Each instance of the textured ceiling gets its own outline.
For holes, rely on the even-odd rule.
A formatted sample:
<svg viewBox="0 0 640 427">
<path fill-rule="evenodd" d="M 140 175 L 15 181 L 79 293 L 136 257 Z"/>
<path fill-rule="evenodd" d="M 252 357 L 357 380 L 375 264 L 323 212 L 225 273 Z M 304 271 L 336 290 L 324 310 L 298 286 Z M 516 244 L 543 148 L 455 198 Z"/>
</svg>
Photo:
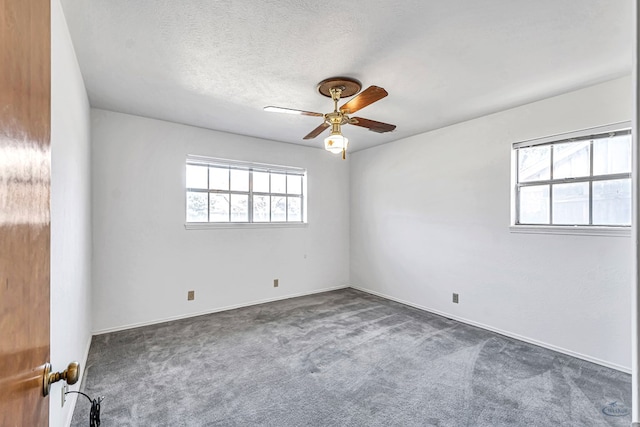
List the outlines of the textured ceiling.
<svg viewBox="0 0 640 427">
<path fill-rule="evenodd" d="M 263 106 L 272 105 L 326 113 L 332 110 L 332 101 L 316 92 L 316 83 L 331 76 L 347 76 L 360 80 L 364 88 L 374 84 L 385 88 L 390 96 L 361 110 L 355 115 L 397 125 L 396 131 L 380 135 L 355 126 L 345 126 L 342 133 L 350 139 L 352 152 L 608 80 L 631 72 L 632 31 L 631 0 L 408 0 L 396 2 L 378 0 L 326 1 L 294 0 L 61 0 L 92 106 L 99 108 L 280 141 L 320 147 L 326 132 L 311 142 L 301 138 L 321 123 L 321 118 L 263 112 Z"/>
</svg>

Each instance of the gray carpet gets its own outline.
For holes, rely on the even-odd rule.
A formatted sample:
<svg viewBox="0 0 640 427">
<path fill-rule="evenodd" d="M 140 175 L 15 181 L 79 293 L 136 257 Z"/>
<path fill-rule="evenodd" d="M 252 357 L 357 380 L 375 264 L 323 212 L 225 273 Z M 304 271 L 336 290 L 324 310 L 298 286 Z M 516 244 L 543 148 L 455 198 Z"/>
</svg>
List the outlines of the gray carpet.
<svg viewBox="0 0 640 427">
<path fill-rule="evenodd" d="M 360 292 L 348 289 L 265 304 L 93 337 L 82 390 L 92 396 L 103 395 L 102 426 L 525 426 L 629 426 L 631 390 L 629 375 Z M 88 401 L 79 396 L 72 426 L 88 426 Z"/>
</svg>

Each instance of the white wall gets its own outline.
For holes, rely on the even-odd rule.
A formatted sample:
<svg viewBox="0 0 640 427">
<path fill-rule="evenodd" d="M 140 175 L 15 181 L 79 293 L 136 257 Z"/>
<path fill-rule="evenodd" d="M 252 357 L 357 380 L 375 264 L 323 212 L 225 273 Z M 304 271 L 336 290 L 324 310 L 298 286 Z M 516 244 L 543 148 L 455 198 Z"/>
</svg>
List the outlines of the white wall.
<svg viewBox="0 0 640 427">
<path fill-rule="evenodd" d="M 94 332 L 102 332 L 214 311 L 219 309 L 340 287 L 348 284 L 349 266 L 348 162 L 317 149 L 241 136 L 96 109 L 92 109 L 92 173 L 94 244 L 93 282 Z M 187 154 L 193 154 L 247 161 L 303 167 L 308 169 L 308 226 L 300 228 L 269 228 L 194 230 L 185 230 L 185 162 Z M 195 301 L 187 301 L 187 290 L 195 290 Z M 280 279 L 279 288 L 272 287 L 274 278 Z"/>
<path fill-rule="evenodd" d="M 351 157 L 350 279 L 354 286 L 469 322 L 625 370 L 630 368 L 630 323 L 631 238 L 626 237 L 607 237 L 521 234 L 510 233 L 510 147 L 513 142 L 632 119 L 631 79 L 621 79 L 355 153 Z M 452 292 L 460 293 L 460 304 L 452 304 Z"/>
<path fill-rule="evenodd" d="M 51 92 L 51 159 L 52 165 L 51 188 L 51 291 L 50 360 L 54 370 L 63 370 L 73 360 L 78 361 L 84 367 L 91 338 L 91 273 L 90 158 L 90 111 L 87 96 L 59 0 L 51 0 L 52 87 Z M 68 395 L 66 404 L 61 408 L 61 397 L 62 381 L 50 387 L 50 427 L 69 426 L 77 394 Z M 70 388 L 77 391 L 79 383 Z"/>
</svg>

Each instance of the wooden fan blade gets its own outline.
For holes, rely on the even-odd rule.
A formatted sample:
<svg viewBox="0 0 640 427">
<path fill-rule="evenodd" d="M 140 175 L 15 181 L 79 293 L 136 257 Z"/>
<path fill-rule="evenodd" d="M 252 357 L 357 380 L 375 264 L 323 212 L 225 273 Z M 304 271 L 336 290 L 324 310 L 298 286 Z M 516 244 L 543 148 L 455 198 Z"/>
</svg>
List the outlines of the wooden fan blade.
<svg viewBox="0 0 640 427">
<path fill-rule="evenodd" d="M 270 106 L 266 106 L 268 107 L 264 107 L 264 110 L 270 112 L 274 112 L 291 114 L 311 116 L 322 117 L 325 115 L 321 113 L 319 113 L 306 111 L 302 110 L 292 109 L 280 107 Z"/>
<path fill-rule="evenodd" d="M 328 123 L 324 122 L 304 137 L 303 139 L 307 140 L 308 139 L 312 139 L 316 137 L 321 134 L 324 130 L 330 126 Z"/>
<path fill-rule="evenodd" d="M 379 133 L 383 133 L 393 131 L 396 127 L 396 125 L 389 124 L 368 119 L 357 117 L 353 117 L 349 123 L 354 125 L 363 127 L 367 128 L 372 131 Z"/>
<path fill-rule="evenodd" d="M 388 92 L 384 89 L 380 87 L 376 86 L 371 86 L 359 94 L 354 98 L 349 101 L 340 108 L 340 111 L 345 114 L 351 114 L 383 98 L 387 96 Z"/>
</svg>

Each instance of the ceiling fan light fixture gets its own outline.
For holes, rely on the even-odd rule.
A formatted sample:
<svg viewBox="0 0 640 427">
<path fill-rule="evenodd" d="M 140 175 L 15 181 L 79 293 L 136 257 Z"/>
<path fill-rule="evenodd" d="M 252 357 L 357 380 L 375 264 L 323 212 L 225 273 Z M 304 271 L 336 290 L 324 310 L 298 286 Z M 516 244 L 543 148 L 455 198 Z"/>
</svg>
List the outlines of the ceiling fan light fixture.
<svg viewBox="0 0 640 427">
<path fill-rule="evenodd" d="M 344 77 L 334 77 L 321 81 L 318 86 L 319 93 L 332 99 L 334 104 L 334 111 L 325 114 L 301 110 L 271 106 L 264 107 L 265 111 L 323 117 L 323 122 L 305 136 L 303 140 L 309 140 L 317 137 L 328 128 L 332 127 L 330 136 L 324 140 L 325 150 L 335 154 L 342 153 L 343 160 L 345 159 L 349 140 L 341 134 L 341 125 L 349 124 L 365 128 L 378 133 L 390 132 L 394 130 L 397 126 L 359 117 L 350 117 L 349 115 L 387 96 L 388 92 L 384 88 L 372 85 L 360 93 L 361 83 L 355 79 Z M 358 94 L 339 108 L 337 103 L 343 98 Z"/>
<path fill-rule="evenodd" d="M 336 134 L 332 133 L 329 137 L 325 138 L 324 142 L 325 144 L 325 150 L 326 150 L 334 154 L 338 154 L 343 152 L 347 150 L 349 140 L 345 137 L 340 134 L 341 133 Z"/>
</svg>

